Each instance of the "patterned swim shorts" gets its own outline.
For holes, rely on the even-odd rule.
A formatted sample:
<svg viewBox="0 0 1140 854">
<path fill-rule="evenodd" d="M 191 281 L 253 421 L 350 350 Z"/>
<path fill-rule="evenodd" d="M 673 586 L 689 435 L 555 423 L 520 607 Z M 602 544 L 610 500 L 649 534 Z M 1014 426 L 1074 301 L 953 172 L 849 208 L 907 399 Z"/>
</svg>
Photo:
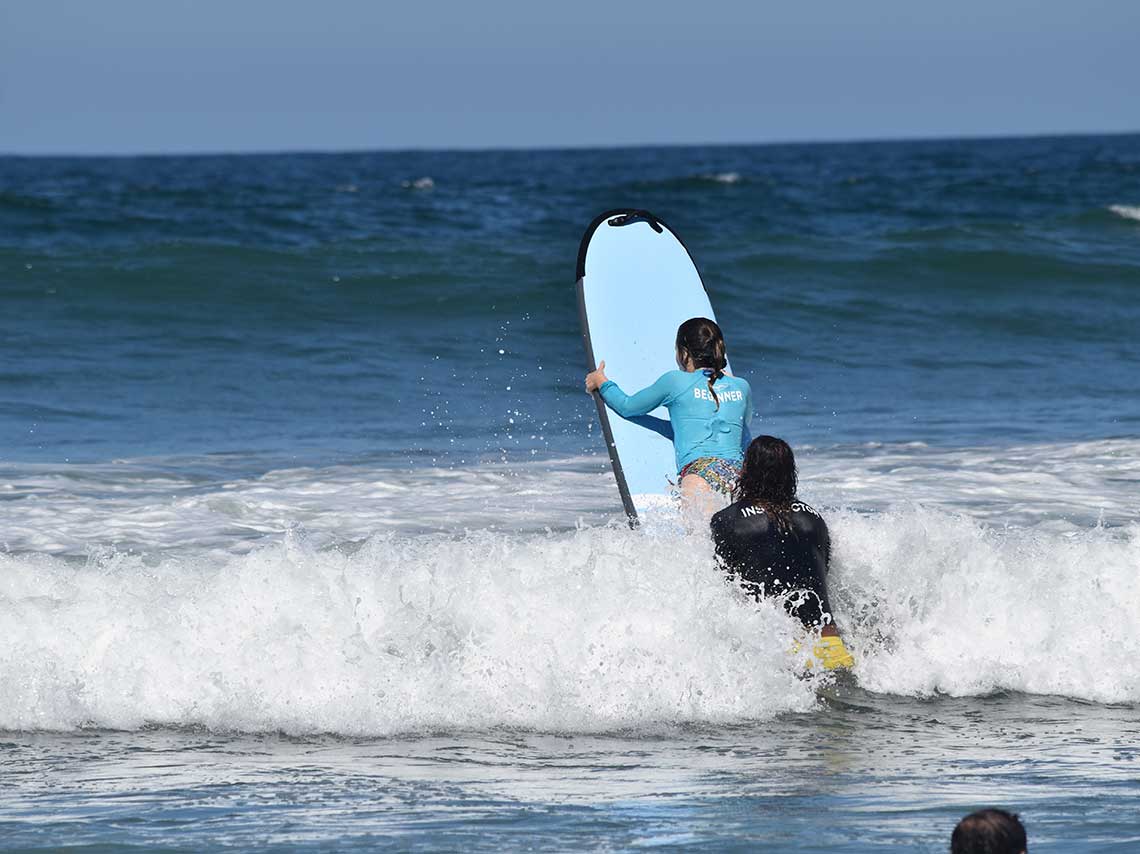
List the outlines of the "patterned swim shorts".
<svg viewBox="0 0 1140 854">
<path fill-rule="evenodd" d="M 712 457 L 704 457 L 693 461 L 685 465 L 679 473 L 679 479 L 683 480 L 687 475 L 697 475 L 707 482 L 713 489 L 726 495 L 731 495 L 742 471 L 736 463 L 722 458 Z"/>
</svg>

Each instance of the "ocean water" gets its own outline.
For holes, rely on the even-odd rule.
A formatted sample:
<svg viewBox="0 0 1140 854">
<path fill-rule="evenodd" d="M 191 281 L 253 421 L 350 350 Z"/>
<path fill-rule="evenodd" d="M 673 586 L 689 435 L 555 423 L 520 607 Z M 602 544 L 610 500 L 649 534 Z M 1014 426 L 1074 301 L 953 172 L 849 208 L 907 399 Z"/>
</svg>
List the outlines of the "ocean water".
<svg viewBox="0 0 1140 854">
<path fill-rule="evenodd" d="M 0 850 L 394 849 L 398 850 L 708 848 L 796 851 L 945 851 L 954 822 L 971 809 L 997 804 L 1023 814 L 1033 852 L 1140 851 L 1140 136 L 625 150 L 334 154 L 98 159 L 0 158 Z M 772 605 L 744 600 L 716 576 L 706 538 L 682 534 L 667 511 L 628 531 L 588 397 L 572 284 L 578 239 L 597 211 L 625 205 L 652 209 L 683 236 L 704 274 L 737 372 L 753 383 L 758 427 L 797 448 L 803 497 L 824 511 L 833 532 L 836 618 L 858 661 L 850 677 L 801 676 L 791 621 Z"/>
</svg>

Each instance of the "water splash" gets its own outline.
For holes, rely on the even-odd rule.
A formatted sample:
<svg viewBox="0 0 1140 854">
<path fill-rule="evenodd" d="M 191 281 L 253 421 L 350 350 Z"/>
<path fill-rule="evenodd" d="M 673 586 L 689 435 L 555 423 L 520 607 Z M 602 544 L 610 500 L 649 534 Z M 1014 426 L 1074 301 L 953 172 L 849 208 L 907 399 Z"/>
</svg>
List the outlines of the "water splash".
<svg viewBox="0 0 1140 854">
<path fill-rule="evenodd" d="M 797 677 L 800 660 L 790 652 L 798 627 L 776 606 L 750 602 L 724 583 L 713 567 L 708 542 L 603 528 L 558 535 L 377 536 L 353 553 L 314 550 L 301 535 L 245 555 L 147 560 L 122 553 L 99 554 L 80 567 L 46 556 L 0 556 L 0 620 L 13 640 L 0 650 L 0 729 L 134 728 L 155 724 L 247 731 L 328 732 L 365 735 L 501 727 L 578 732 L 696 721 L 722 722 L 759 719 L 815 707 L 814 683 Z"/>
<path fill-rule="evenodd" d="M 861 685 L 876 691 L 922 696 L 941 693 L 964 697 L 1010 690 L 1114 703 L 1140 703 L 1140 524 L 1114 530 L 1100 528 L 1060 535 L 1041 529 L 992 528 L 965 517 L 918 508 L 871 515 L 843 513 L 833 520 L 836 569 L 832 587 L 833 601 L 859 661 L 857 670 Z"/>
</svg>

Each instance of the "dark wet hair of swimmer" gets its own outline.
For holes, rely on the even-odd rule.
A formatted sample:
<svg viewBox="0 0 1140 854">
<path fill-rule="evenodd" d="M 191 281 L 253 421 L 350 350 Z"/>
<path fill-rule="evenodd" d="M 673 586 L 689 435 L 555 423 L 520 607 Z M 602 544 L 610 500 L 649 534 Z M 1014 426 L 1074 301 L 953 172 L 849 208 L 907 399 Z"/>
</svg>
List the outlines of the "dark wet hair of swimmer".
<svg viewBox="0 0 1140 854">
<path fill-rule="evenodd" d="M 951 838 L 951 854 L 1027 854 L 1026 832 L 1017 815 L 1000 809 L 983 809 L 966 816 L 956 825 Z"/>
<path fill-rule="evenodd" d="M 743 500 L 754 506 L 762 506 L 781 528 L 786 528 L 792 504 L 796 500 L 797 482 L 797 472 L 794 454 L 790 446 L 783 440 L 775 437 L 764 435 L 754 439 L 746 449 L 741 472 L 733 496 L 737 500 Z"/>
</svg>

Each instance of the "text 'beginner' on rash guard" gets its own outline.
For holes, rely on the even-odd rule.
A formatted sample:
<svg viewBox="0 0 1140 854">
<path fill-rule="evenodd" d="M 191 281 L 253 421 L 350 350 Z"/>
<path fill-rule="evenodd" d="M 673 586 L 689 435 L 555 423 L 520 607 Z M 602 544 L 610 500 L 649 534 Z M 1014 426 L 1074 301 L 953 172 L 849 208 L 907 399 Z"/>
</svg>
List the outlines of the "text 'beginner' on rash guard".
<svg viewBox="0 0 1140 854">
<path fill-rule="evenodd" d="M 751 388 L 746 380 L 726 375 L 715 381 L 714 388 L 720 404 L 718 408 L 708 388 L 709 371 L 703 370 L 692 372 L 673 370 L 664 374 L 652 385 L 632 395 L 625 394 L 615 382 L 609 380 L 600 387 L 599 392 L 607 406 L 623 418 L 643 416 L 662 405 L 668 410 L 678 472 L 690 462 L 705 457 L 715 457 L 741 463 L 744 449 L 750 441 L 749 428 L 752 410 Z"/>
</svg>

